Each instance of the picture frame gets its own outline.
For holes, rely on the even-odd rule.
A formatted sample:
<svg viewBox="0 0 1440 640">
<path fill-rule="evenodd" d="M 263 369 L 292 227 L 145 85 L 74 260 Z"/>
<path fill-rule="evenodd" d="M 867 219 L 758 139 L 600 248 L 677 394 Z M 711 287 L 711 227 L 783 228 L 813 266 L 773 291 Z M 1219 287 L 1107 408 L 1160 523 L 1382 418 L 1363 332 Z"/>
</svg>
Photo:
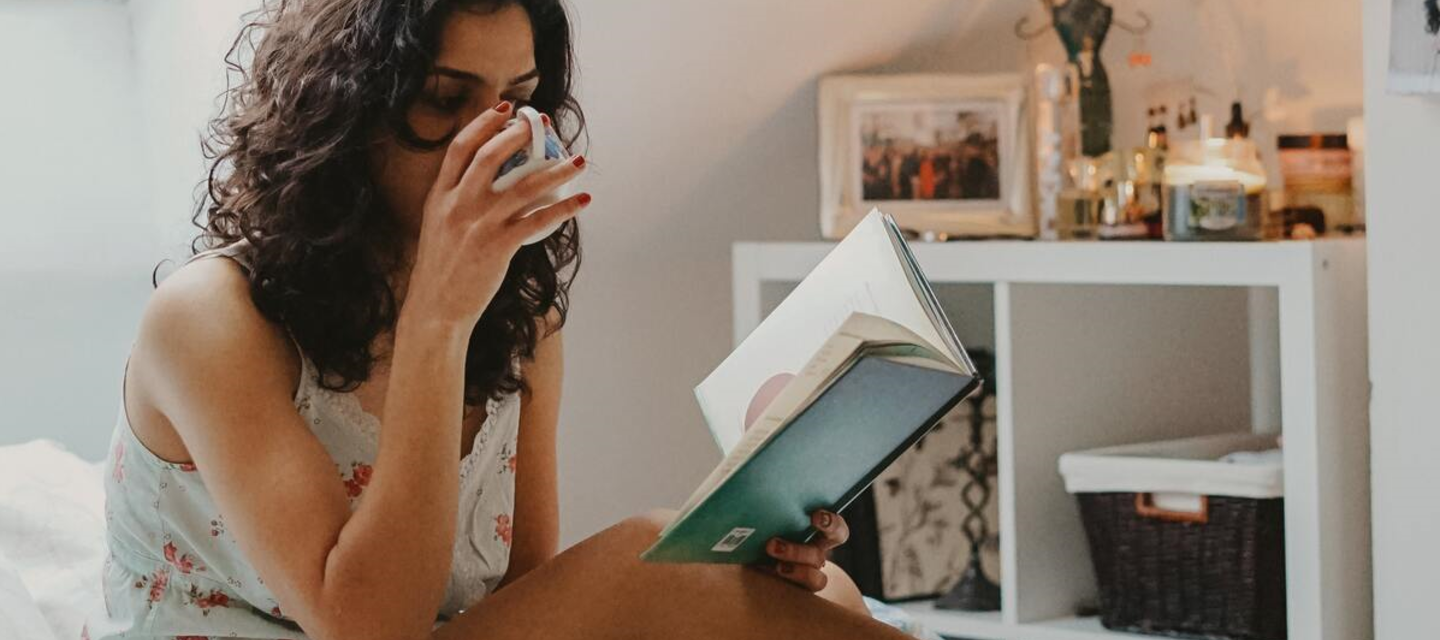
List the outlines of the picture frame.
<svg viewBox="0 0 1440 640">
<path fill-rule="evenodd" d="M 1389 93 L 1403 95 L 1417 95 L 1433 97 L 1440 94 L 1440 3 L 1423 0 L 1391 0 L 1391 31 L 1387 84 Z"/>
<path fill-rule="evenodd" d="M 842 239 L 871 209 L 877 207 L 894 218 L 902 228 L 929 239 L 992 237 L 1029 238 L 1036 236 L 1032 171 L 1033 138 L 1028 116 L 1027 81 L 1019 74 L 968 75 L 913 74 L 909 75 L 838 75 L 822 78 L 819 89 L 821 233 L 828 240 Z"/>
</svg>

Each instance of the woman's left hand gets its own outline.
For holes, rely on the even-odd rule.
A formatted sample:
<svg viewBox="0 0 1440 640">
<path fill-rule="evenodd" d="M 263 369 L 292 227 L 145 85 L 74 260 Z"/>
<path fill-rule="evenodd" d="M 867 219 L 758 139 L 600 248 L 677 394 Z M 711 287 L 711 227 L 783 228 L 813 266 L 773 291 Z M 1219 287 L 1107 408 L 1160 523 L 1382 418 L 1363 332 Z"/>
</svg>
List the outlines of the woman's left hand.
<svg viewBox="0 0 1440 640">
<path fill-rule="evenodd" d="M 767 554 L 778 561 L 773 569 L 776 575 L 814 592 L 822 591 L 827 583 L 827 576 L 822 570 L 828 559 L 828 551 L 845 543 L 849 535 L 848 525 L 839 514 L 821 510 L 811 514 L 812 525 L 818 530 L 817 536 L 809 543 L 801 544 L 773 537 L 767 544 Z"/>
</svg>

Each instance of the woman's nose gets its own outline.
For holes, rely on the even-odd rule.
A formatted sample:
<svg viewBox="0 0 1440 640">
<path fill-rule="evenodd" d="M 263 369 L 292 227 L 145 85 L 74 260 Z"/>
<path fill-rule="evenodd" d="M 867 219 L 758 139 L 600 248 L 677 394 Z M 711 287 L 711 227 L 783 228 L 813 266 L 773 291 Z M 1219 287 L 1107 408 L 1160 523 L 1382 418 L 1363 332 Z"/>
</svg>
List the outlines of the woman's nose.
<svg viewBox="0 0 1440 640">
<path fill-rule="evenodd" d="M 504 100 L 498 92 L 487 92 L 480 93 L 478 100 L 472 107 L 475 111 L 468 115 L 471 120 L 487 110 L 491 109 Z"/>
</svg>

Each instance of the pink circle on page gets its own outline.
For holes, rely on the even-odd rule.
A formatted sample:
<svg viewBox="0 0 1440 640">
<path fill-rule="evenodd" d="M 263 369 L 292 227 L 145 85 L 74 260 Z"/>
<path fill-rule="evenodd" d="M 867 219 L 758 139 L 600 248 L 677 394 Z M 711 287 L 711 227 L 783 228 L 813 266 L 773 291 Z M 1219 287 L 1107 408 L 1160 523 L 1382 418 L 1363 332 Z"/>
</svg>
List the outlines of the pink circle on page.
<svg viewBox="0 0 1440 640">
<path fill-rule="evenodd" d="M 773 376 L 763 383 L 755 393 L 748 407 L 745 418 L 744 428 L 748 430 L 755 420 L 759 419 L 774 399 L 796 375 L 789 373 L 781 373 Z"/>
</svg>

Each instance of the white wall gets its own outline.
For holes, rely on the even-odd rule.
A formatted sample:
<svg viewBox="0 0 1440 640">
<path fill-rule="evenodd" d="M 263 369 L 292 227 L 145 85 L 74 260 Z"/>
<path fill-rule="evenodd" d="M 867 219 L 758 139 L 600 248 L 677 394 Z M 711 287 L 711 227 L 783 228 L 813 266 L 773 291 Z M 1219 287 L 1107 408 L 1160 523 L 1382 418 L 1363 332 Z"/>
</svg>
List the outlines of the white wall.
<svg viewBox="0 0 1440 640">
<path fill-rule="evenodd" d="M 0 0 L 0 337 L 0 445 L 47 436 L 69 443 L 78 453 L 99 458 L 120 398 L 119 374 L 153 264 L 155 228 L 146 211 L 149 205 L 142 162 L 145 141 L 140 132 L 135 75 L 130 64 L 130 25 L 124 4 L 91 0 Z"/>
<path fill-rule="evenodd" d="M 575 292 L 575 313 L 567 334 L 568 370 L 561 441 L 563 536 L 570 543 L 625 515 L 654 506 L 678 504 L 718 459 L 689 389 L 728 352 L 730 333 L 729 247 L 733 241 L 817 239 L 816 78 L 825 73 L 919 71 L 961 72 L 1022 71 L 1030 60 L 1060 60 L 1060 49 L 1051 35 L 1028 46 L 1013 39 L 1010 26 L 1022 15 L 1041 18 L 1040 3 L 1020 0 L 726 0 L 718 3 L 653 0 L 570 0 L 578 17 L 582 98 L 591 120 L 593 170 L 586 182 L 598 199 L 584 222 L 587 259 Z M 220 57 L 253 0 L 128 0 L 135 44 L 126 50 L 124 5 L 100 0 L 0 1 L 0 48 L 36 39 L 8 26 L 15 11 L 105 18 L 105 28 L 71 46 L 37 44 L 2 59 L 0 85 L 9 95 L 11 60 L 32 58 L 37 47 L 51 58 L 97 47 L 101 66 L 70 70 L 87 86 L 141 105 L 122 126 L 95 132 L 95 98 L 71 100 L 76 107 L 27 111 L 23 122 L 56 122 L 41 116 L 57 112 L 72 141 L 101 140 L 111 154 L 123 154 L 140 137 L 144 151 L 107 163 L 141 177 L 116 181 L 147 203 L 130 207 L 124 227 L 158 229 L 169 255 L 192 233 L 188 224 L 201 167 L 197 137 L 223 85 Z M 1105 48 L 1121 121 L 1144 108 L 1135 101 L 1149 79 L 1187 73 L 1220 92 L 1237 86 L 1252 106 L 1272 81 L 1280 81 L 1273 123 L 1258 122 L 1256 134 L 1267 139 L 1279 129 L 1338 128 L 1360 103 L 1354 0 L 1117 0 L 1123 16 L 1137 6 L 1157 17 L 1156 32 L 1146 39 L 1157 63 L 1147 74 L 1132 74 L 1124 63 L 1134 39 L 1116 31 Z M 55 231 L 39 230 L 12 244 L 38 256 L 54 255 L 65 244 Z M 60 368 L 40 372 L 24 390 L 62 385 L 66 368 L 95 367 L 97 358 L 76 356 Z M 1193 30 L 1196 24 L 1222 23 L 1227 11 L 1239 12 L 1243 32 L 1225 37 Z M 122 354 L 132 326 L 105 320 L 104 348 Z M 0 162 L 25 166 L 14 151 L 43 144 L 31 133 L 0 151 Z M 1243 48 L 1245 65 L 1213 67 L 1221 43 Z M 38 428 L 0 425 L 0 439 L 40 436 Z M 32 71 L 31 85 L 52 95 L 66 85 Z M 1122 145 L 1137 140 L 1144 126 L 1127 123 L 1118 130 Z M 145 292 L 136 287 L 115 308 L 138 309 Z M 1200 105 L 1219 114 L 1232 96 L 1217 94 Z M 111 399 L 95 394 L 95 403 L 113 413 Z M 0 100 L 0 115 L 19 106 Z"/>
<path fill-rule="evenodd" d="M 1386 94 L 1386 71 L 1389 52 L 1390 0 L 1366 0 L 1364 14 L 1365 108 L 1369 124 L 1367 155 L 1369 254 L 1372 488 L 1373 553 L 1376 637 L 1382 640 L 1404 640 L 1435 635 L 1435 579 L 1440 566 L 1440 509 L 1432 493 L 1440 483 L 1440 467 L 1435 461 L 1440 449 L 1440 430 L 1435 408 L 1440 343 L 1435 340 L 1435 326 L 1440 317 L 1440 292 L 1435 283 L 1440 261 L 1434 246 L 1440 236 L 1440 209 L 1435 200 L 1435 171 L 1440 159 L 1440 100 Z"/>
<path fill-rule="evenodd" d="M 128 246 L 112 241 L 118 236 L 128 239 L 148 236 L 153 229 L 135 215 L 144 209 L 146 194 L 136 160 L 143 157 L 143 139 L 136 130 L 139 113 L 130 53 L 129 16 L 123 4 L 90 0 L 61 0 L 42 2 L 0 0 L 0 75 L 0 125 L 3 129 L 0 156 L 0 212 L 9 228 L 0 237 L 0 267 L 69 270 L 127 261 L 132 256 Z"/>
<path fill-rule="evenodd" d="M 0 0 L 0 193 L 0 336 L 0 361 L 0 446 L 39 437 L 55 438 L 89 459 L 102 457 L 119 408 L 123 364 L 151 286 L 152 270 L 163 257 L 176 256 L 193 233 L 189 224 L 195 186 L 203 175 L 198 135 L 223 85 L 219 60 L 239 24 L 237 17 L 249 2 L 185 2 L 90 0 Z"/>
<path fill-rule="evenodd" d="M 247 1 L 163 2 L 156 0 L 0 0 L 0 224 L 0 336 L 0 446 L 43 436 L 58 440 L 92 460 L 102 455 L 119 409 L 121 370 L 148 293 L 152 270 L 161 258 L 175 255 L 192 234 L 188 221 L 202 167 L 197 136 L 222 86 L 219 57 L 232 38 Z"/>
<path fill-rule="evenodd" d="M 259 0 L 207 0 L 200 2 L 169 0 L 128 0 L 133 28 L 133 66 L 138 85 L 147 140 L 145 160 L 150 171 L 148 184 L 156 202 L 151 219 L 161 229 L 167 255 L 187 255 L 181 250 L 194 237 L 196 230 L 190 223 L 199 186 L 206 168 L 199 144 L 207 122 L 219 109 L 219 98 L 226 86 L 223 58 L 243 23 L 242 16 L 260 5 Z"/>
</svg>

